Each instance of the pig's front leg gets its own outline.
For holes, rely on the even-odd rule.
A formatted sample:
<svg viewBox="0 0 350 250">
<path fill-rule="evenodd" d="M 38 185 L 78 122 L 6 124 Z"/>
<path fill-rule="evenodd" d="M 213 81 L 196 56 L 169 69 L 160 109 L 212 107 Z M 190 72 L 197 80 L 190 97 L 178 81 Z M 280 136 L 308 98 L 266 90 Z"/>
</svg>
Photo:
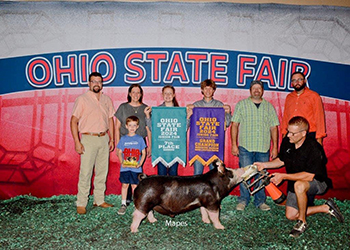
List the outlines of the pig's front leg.
<svg viewBox="0 0 350 250">
<path fill-rule="evenodd" d="M 212 221 L 215 228 L 218 229 L 225 229 L 225 228 L 221 223 L 219 219 L 219 211 L 221 210 L 217 209 L 219 210 L 213 211 L 207 210 L 208 213 L 211 221 Z"/>
<path fill-rule="evenodd" d="M 132 233 L 134 233 L 138 232 L 138 228 L 141 222 L 146 216 L 146 215 L 141 212 L 137 209 L 136 208 L 133 214 L 133 221 L 130 227 Z"/>
<path fill-rule="evenodd" d="M 150 223 L 153 223 L 157 221 L 158 220 L 154 217 L 153 210 L 152 210 L 148 213 L 147 217 Z"/>
<path fill-rule="evenodd" d="M 208 216 L 208 212 L 206 208 L 204 207 L 200 207 L 200 211 L 202 216 L 202 221 L 205 223 L 210 224 L 210 221 Z"/>
</svg>

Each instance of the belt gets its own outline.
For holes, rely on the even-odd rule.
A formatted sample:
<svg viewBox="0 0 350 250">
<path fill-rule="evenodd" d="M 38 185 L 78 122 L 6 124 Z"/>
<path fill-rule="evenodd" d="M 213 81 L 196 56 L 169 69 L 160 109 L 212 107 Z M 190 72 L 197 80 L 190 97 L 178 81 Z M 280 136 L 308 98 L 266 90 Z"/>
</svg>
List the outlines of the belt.
<svg viewBox="0 0 350 250">
<path fill-rule="evenodd" d="M 95 136 L 102 137 L 100 136 L 105 136 L 107 133 L 107 131 L 103 132 L 97 133 L 92 133 L 86 132 L 88 133 L 81 133 L 85 135 Z"/>
</svg>

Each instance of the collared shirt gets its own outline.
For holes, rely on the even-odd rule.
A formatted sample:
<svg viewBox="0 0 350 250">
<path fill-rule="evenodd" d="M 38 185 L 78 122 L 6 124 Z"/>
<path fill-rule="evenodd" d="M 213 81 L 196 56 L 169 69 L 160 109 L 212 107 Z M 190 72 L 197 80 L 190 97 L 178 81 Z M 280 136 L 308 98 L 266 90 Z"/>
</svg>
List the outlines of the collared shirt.
<svg viewBox="0 0 350 250">
<path fill-rule="evenodd" d="M 192 104 L 196 107 L 223 107 L 224 105 L 221 101 L 214 99 L 214 98 L 208 102 L 203 98 L 204 99 L 195 102 Z M 232 114 L 226 113 L 225 112 L 225 117 L 226 127 L 228 127 L 230 125 L 231 115 Z"/>
<path fill-rule="evenodd" d="M 309 89 L 308 87 L 305 87 L 303 94 L 298 95 L 296 91 L 294 91 L 287 95 L 285 103 L 284 111 L 282 119 L 281 127 L 281 131 L 284 136 L 287 132 L 288 123 L 290 119 L 296 116 L 301 116 L 308 120 L 310 126 L 309 128 L 309 132 L 316 132 L 316 138 L 322 138 L 326 136 L 325 119 L 325 115 L 323 106 L 321 98 L 318 93 Z"/>
<path fill-rule="evenodd" d="M 313 138 L 307 137 L 301 146 L 297 149 L 295 148 L 295 144 L 291 143 L 290 142 L 288 137 L 285 137 L 282 141 L 280 148 L 280 151 L 278 156 L 281 161 L 283 161 L 286 168 L 286 172 L 289 174 L 304 172 L 315 174 L 315 179 L 321 182 L 325 181 L 328 187 L 332 186 L 331 180 L 328 178 L 326 166 L 327 160 L 325 153 L 322 146 Z M 294 193 L 294 181 L 288 181 L 288 190 Z"/>
<path fill-rule="evenodd" d="M 79 119 L 78 127 L 79 133 L 98 133 L 107 131 L 109 128 L 109 119 L 112 118 L 115 112 L 111 98 L 101 93 L 99 101 L 92 91 L 89 91 L 84 94 L 80 95 L 76 100 L 73 109 L 72 115 Z"/>
<path fill-rule="evenodd" d="M 263 99 L 258 108 L 253 102 L 250 97 L 238 102 L 231 120 L 232 122 L 239 123 L 239 130 L 238 139 L 239 145 L 251 152 L 259 152 L 266 153 L 270 149 L 271 137 L 271 133 L 270 131 L 271 127 L 277 126 L 279 125 L 279 121 L 275 110 L 271 103 Z"/>
</svg>

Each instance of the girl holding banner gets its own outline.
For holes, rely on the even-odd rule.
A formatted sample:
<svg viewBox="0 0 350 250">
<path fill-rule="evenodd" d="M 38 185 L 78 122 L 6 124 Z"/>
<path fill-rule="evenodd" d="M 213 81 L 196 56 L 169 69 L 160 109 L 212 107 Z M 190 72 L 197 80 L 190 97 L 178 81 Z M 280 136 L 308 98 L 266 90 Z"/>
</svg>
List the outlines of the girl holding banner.
<svg viewBox="0 0 350 250">
<path fill-rule="evenodd" d="M 183 141 L 186 143 L 186 108 L 175 108 L 179 106 L 175 94 L 175 87 L 168 85 L 162 88 L 163 103 L 157 107 L 153 107 L 152 121 L 151 118 L 152 107 L 148 107 L 144 110 L 146 117 L 146 125 L 153 132 L 152 141 L 153 146 L 152 153 L 152 166 L 158 165 L 158 175 L 165 175 L 174 176 L 178 175 L 178 167 L 179 161 L 184 167 L 186 160 L 186 145 Z M 152 123 L 154 129 L 152 130 Z"/>
</svg>

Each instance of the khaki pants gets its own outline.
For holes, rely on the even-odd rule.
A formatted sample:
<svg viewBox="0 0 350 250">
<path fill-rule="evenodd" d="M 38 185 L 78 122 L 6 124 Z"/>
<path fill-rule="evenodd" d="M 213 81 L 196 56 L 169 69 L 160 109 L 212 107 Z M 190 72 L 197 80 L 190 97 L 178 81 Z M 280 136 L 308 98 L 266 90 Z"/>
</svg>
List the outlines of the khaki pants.
<svg viewBox="0 0 350 250">
<path fill-rule="evenodd" d="M 81 156 L 81 160 L 79 177 L 78 188 L 77 200 L 76 205 L 79 206 L 86 207 L 91 186 L 91 180 L 93 172 L 95 172 L 94 183 L 94 189 L 93 193 L 94 197 L 94 204 L 100 205 L 104 202 L 104 198 L 106 186 L 106 179 L 108 171 L 109 161 L 109 137 L 107 133 L 106 135 L 101 137 L 88 135 L 82 135 L 81 143 L 84 147 L 85 151 Z"/>
</svg>

